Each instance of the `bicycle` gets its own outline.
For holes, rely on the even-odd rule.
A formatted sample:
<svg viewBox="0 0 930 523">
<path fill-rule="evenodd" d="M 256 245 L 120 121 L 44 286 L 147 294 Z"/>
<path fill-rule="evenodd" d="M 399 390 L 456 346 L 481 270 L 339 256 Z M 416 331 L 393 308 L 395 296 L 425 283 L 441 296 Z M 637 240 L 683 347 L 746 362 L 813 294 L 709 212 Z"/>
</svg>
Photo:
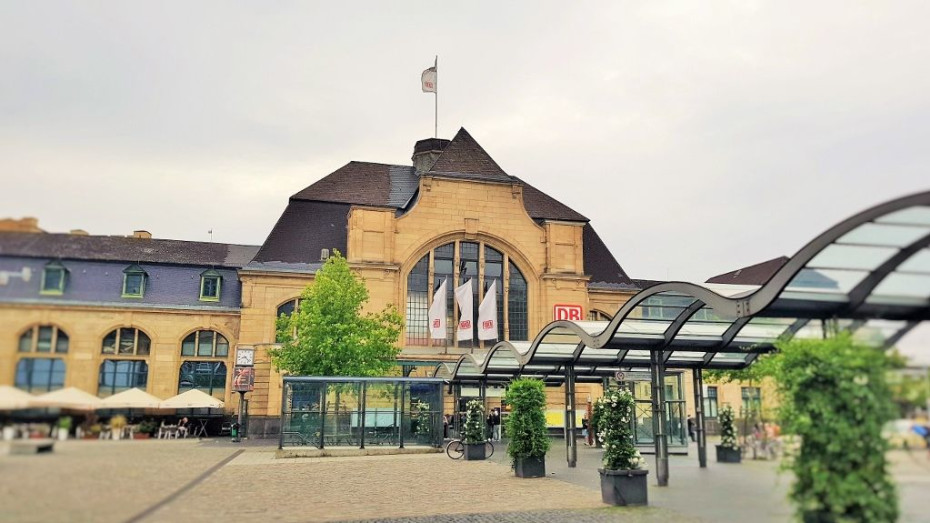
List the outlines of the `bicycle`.
<svg viewBox="0 0 930 523">
<path fill-rule="evenodd" d="M 464 456 L 465 450 L 465 445 L 461 439 L 453 439 L 447 443 L 445 449 L 448 456 L 454 460 L 460 459 Z M 485 440 L 485 459 L 490 458 L 494 452 L 494 446 L 490 440 Z"/>
</svg>

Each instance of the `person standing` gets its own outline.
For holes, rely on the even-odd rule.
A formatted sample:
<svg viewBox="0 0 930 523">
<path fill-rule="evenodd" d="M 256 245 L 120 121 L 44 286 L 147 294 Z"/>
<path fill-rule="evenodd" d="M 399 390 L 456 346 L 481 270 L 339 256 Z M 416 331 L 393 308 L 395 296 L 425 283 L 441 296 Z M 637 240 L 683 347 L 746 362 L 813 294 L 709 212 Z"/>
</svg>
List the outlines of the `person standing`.
<svg viewBox="0 0 930 523">
<path fill-rule="evenodd" d="M 692 416 L 688 416 L 687 421 L 687 428 L 689 437 L 692 442 L 696 441 L 695 440 L 695 436 L 696 422 Z"/>
<path fill-rule="evenodd" d="M 501 437 L 500 431 L 501 419 L 501 412 L 499 408 L 494 408 L 489 415 L 488 423 L 491 429 L 491 439 L 494 441 L 500 441 Z"/>
</svg>

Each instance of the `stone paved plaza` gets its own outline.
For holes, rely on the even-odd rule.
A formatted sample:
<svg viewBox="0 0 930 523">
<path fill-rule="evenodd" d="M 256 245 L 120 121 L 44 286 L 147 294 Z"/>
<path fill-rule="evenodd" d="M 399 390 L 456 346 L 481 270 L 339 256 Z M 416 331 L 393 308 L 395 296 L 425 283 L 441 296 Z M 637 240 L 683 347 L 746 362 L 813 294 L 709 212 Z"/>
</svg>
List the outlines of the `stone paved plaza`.
<svg viewBox="0 0 930 523">
<path fill-rule="evenodd" d="M 71 441 L 57 444 L 54 454 L 0 457 L 0 521 L 189 522 L 252 519 L 267 521 L 334 521 L 338 520 L 436 522 L 522 522 L 567 521 L 575 523 L 610 521 L 787 521 L 791 511 L 785 500 L 790 476 L 778 474 L 774 462 L 747 461 L 740 465 L 719 465 L 711 461 L 707 469 L 698 469 L 695 456 L 672 456 L 670 486 L 659 489 L 650 473 L 650 508 L 609 508 L 600 503 L 597 469 L 600 451 L 581 446 L 578 468 L 566 468 L 563 448 L 557 439 L 547 462 L 549 477 L 530 480 L 514 479 L 502 448 L 487 462 L 451 461 L 443 454 L 333 458 L 274 459 L 274 443 L 267 441 L 235 445 L 224 440 L 182 441 Z M 927 521 L 930 513 L 930 461 L 923 452 L 893 452 L 891 457 L 902 497 L 902 521 Z"/>
</svg>

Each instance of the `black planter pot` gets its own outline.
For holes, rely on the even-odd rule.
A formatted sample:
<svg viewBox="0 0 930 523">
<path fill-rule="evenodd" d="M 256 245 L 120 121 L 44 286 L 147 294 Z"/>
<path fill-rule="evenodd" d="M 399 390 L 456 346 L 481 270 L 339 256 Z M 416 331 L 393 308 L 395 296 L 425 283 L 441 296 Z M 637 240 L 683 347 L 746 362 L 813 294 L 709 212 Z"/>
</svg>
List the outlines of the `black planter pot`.
<svg viewBox="0 0 930 523">
<path fill-rule="evenodd" d="M 720 445 L 716 445 L 716 455 L 718 463 L 741 463 L 741 451 L 739 448 L 735 449 L 728 447 L 724 447 Z"/>
<path fill-rule="evenodd" d="M 464 458 L 466 460 L 486 460 L 486 446 L 484 442 L 477 444 L 464 444 L 465 449 Z"/>
<path fill-rule="evenodd" d="M 526 458 L 515 458 L 514 469 L 515 467 L 515 476 L 523 478 L 532 478 L 545 477 L 545 457 L 528 457 Z"/>
<path fill-rule="evenodd" d="M 648 470 L 620 470 L 598 469 L 600 474 L 602 499 L 604 503 L 616 506 L 627 506 L 648 505 L 647 480 Z"/>
</svg>

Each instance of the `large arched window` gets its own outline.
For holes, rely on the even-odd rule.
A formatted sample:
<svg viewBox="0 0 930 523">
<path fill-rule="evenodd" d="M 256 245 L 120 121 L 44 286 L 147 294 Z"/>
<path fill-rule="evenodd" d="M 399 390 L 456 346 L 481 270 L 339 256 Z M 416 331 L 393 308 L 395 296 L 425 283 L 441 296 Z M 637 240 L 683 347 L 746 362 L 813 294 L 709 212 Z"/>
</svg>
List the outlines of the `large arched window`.
<svg viewBox="0 0 930 523">
<path fill-rule="evenodd" d="M 473 341 L 455 342 L 454 330 L 459 313 L 451 290 L 470 279 L 474 280 L 473 291 L 473 310 L 477 315 L 478 305 L 493 282 L 496 282 L 498 327 L 498 340 L 528 340 L 528 300 L 527 283 L 521 271 L 506 254 L 482 242 L 456 241 L 438 247 L 424 255 L 414 266 L 408 275 L 407 284 L 406 317 L 407 343 L 411 345 L 444 345 L 470 347 L 478 345 L 476 332 Z M 434 293 L 445 278 L 449 279 L 447 299 L 447 340 L 431 340 L 428 322 L 428 310 Z"/>
<path fill-rule="evenodd" d="M 283 316 L 289 316 L 298 310 L 302 300 L 300 297 L 286 301 L 277 308 L 274 327 L 275 329 L 275 339 L 276 343 L 282 343 L 277 334 L 277 319 Z"/>
<path fill-rule="evenodd" d="M 20 337 L 18 351 L 22 353 L 67 353 L 69 346 L 69 338 L 65 332 L 53 325 L 35 325 L 23 333 Z"/>
<path fill-rule="evenodd" d="M 47 392 L 59 389 L 64 386 L 66 368 L 64 360 L 59 358 L 26 357 L 19 360 L 17 364 L 14 385 L 15 387 L 28 392 Z"/>
<path fill-rule="evenodd" d="M 209 330 L 202 330 L 191 333 L 182 341 L 181 356 L 214 357 L 227 357 L 229 348 L 229 342 L 223 335 L 215 331 Z"/>
<path fill-rule="evenodd" d="M 217 361 L 184 361 L 180 368 L 179 375 L 178 394 L 193 389 L 197 389 L 208 394 L 222 399 L 225 394 L 227 370 L 226 363 Z"/>
<path fill-rule="evenodd" d="M 144 390 L 147 384 L 148 366 L 146 361 L 140 360 L 117 360 L 107 359 L 100 364 L 98 383 L 98 396 L 105 397 L 136 387 Z"/>
<path fill-rule="evenodd" d="M 151 344 L 151 340 L 149 336 L 142 331 L 138 329 L 130 327 L 122 327 L 113 330 L 104 337 L 101 350 L 102 354 L 118 355 L 125 356 L 146 356 L 150 354 Z"/>
</svg>

